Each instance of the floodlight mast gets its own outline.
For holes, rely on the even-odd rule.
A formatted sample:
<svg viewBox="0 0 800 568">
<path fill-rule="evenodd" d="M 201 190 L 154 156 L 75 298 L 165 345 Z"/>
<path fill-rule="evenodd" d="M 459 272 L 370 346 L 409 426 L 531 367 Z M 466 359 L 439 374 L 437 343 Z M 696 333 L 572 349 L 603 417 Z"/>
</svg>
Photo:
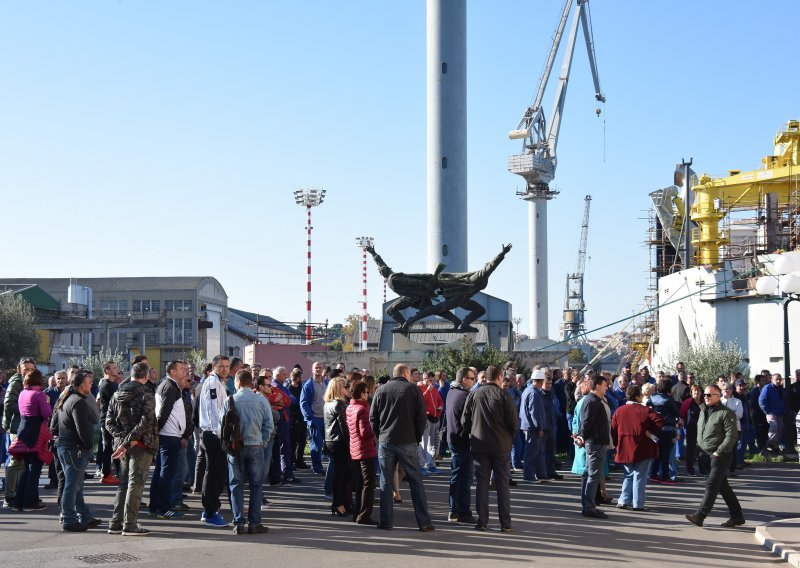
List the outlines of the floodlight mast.
<svg viewBox="0 0 800 568">
<path fill-rule="evenodd" d="M 547 203 L 559 193 L 548 186 L 554 177 L 557 163 L 556 152 L 568 83 L 579 25 L 583 28 L 595 90 L 595 97 L 598 102 L 605 102 L 605 97 L 601 93 L 596 65 L 591 26 L 588 16 L 588 0 L 566 0 L 563 8 L 534 103 L 527 108 L 516 129 L 508 133 L 511 140 L 523 139 L 523 152 L 509 157 L 508 170 L 512 173 L 522 176 L 526 182 L 525 190 L 517 194 L 529 204 L 529 294 L 530 334 L 533 339 L 548 339 L 547 228 Z M 551 117 L 548 126 L 541 104 L 573 3 L 576 9 L 570 30 Z"/>
<path fill-rule="evenodd" d="M 375 238 L 362 236 L 356 238 L 356 243 L 362 251 L 362 306 L 361 315 L 362 319 L 361 334 L 361 348 L 362 352 L 368 351 L 368 323 L 367 300 L 367 248 L 373 246 Z"/>
<path fill-rule="evenodd" d="M 307 214 L 307 224 L 306 228 L 307 236 L 307 276 L 306 325 L 306 342 L 311 344 L 313 335 L 311 321 L 311 292 L 312 288 L 311 279 L 311 234 L 312 230 L 311 217 L 311 208 L 320 205 L 324 201 L 326 190 L 319 188 L 301 188 L 293 192 L 294 197 L 297 204 L 306 208 Z"/>
</svg>

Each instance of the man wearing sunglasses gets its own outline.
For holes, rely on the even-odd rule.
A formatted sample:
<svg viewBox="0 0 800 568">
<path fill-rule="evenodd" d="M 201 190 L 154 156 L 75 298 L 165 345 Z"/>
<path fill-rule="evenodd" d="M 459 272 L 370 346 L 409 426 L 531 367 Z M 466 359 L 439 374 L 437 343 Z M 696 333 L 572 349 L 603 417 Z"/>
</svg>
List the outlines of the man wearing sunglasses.
<svg viewBox="0 0 800 568">
<path fill-rule="evenodd" d="M 730 528 L 745 524 L 743 513 L 739 502 L 728 481 L 728 472 L 732 460 L 738 435 L 736 414 L 720 402 L 722 393 L 718 386 L 712 384 L 705 387 L 703 396 L 704 402 L 700 407 L 697 435 L 697 439 L 700 455 L 701 471 L 705 470 L 709 471 L 706 483 L 703 499 L 696 513 L 685 515 L 688 520 L 698 526 L 703 526 L 704 520 L 710 512 L 718 495 L 721 493 L 730 513 L 730 518 L 721 526 Z"/>
</svg>

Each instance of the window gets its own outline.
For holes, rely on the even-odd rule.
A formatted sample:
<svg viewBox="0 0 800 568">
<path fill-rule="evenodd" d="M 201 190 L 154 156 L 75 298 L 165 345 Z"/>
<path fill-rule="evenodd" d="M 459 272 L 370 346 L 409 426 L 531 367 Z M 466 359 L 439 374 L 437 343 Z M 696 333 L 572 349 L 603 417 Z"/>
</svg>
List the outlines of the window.
<svg viewBox="0 0 800 568">
<path fill-rule="evenodd" d="M 142 311 L 141 302 L 140 300 L 133 300 L 132 303 L 132 311 L 134 312 L 138 312 Z"/>
<path fill-rule="evenodd" d="M 192 312 L 192 300 L 182 300 L 180 301 L 175 301 L 175 310 L 177 311 Z"/>
<path fill-rule="evenodd" d="M 170 318 L 166 320 L 165 343 L 170 344 L 187 344 L 193 342 L 193 320 L 190 318 Z"/>
<path fill-rule="evenodd" d="M 193 343 L 193 320 L 190 318 L 183 318 L 183 339 L 185 344 Z"/>
<path fill-rule="evenodd" d="M 146 344 L 151 345 L 159 344 L 160 342 L 159 331 L 149 331 L 145 333 L 145 340 Z"/>
<path fill-rule="evenodd" d="M 133 300 L 133 312 L 159 312 L 161 308 L 160 307 L 160 300 Z"/>
<path fill-rule="evenodd" d="M 101 311 L 106 312 L 127 312 L 128 304 L 127 300 L 101 300 L 100 305 Z"/>
<path fill-rule="evenodd" d="M 173 311 L 173 301 L 171 300 L 165 300 L 164 305 L 164 307 L 165 311 L 169 312 Z"/>
</svg>

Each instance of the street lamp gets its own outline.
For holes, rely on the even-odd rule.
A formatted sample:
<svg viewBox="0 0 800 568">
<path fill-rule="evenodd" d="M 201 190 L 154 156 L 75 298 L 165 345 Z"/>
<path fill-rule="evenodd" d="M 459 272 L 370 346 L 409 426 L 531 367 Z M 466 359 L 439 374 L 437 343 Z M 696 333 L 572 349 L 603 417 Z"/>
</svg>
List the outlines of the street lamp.
<svg viewBox="0 0 800 568">
<path fill-rule="evenodd" d="M 306 208 L 307 212 L 307 225 L 306 229 L 307 235 L 307 291 L 306 310 L 307 314 L 306 319 L 306 342 L 311 344 L 312 338 L 311 313 L 311 233 L 312 229 L 311 220 L 311 208 L 319 205 L 324 201 L 326 190 L 319 188 L 300 188 L 293 192 L 296 204 Z"/>
<path fill-rule="evenodd" d="M 755 284 L 757 295 L 773 298 L 782 303 L 783 309 L 784 377 L 784 436 L 786 440 L 785 450 L 787 457 L 796 458 L 797 433 L 792 414 L 794 406 L 790 357 L 789 328 L 789 306 L 792 302 L 800 301 L 800 251 L 794 251 L 782 254 L 774 261 L 773 270 L 778 276 L 771 275 L 759 277 Z"/>
<path fill-rule="evenodd" d="M 356 242 L 362 251 L 362 325 L 361 336 L 362 352 L 368 351 L 368 325 L 367 302 L 367 264 L 366 249 L 373 246 L 375 238 L 362 236 L 356 238 Z"/>
</svg>

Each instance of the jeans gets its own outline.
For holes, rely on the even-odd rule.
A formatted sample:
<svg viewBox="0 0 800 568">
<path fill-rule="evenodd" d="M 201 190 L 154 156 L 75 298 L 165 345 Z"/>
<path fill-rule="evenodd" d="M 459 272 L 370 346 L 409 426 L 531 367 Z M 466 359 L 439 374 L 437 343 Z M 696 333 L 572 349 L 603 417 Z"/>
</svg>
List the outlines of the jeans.
<svg viewBox="0 0 800 568">
<path fill-rule="evenodd" d="M 428 510 L 426 495 L 418 465 L 417 444 L 395 444 L 379 443 L 378 454 L 381 470 L 380 523 L 381 527 L 393 527 L 393 507 L 392 476 L 398 462 L 402 465 L 409 483 L 416 521 L 420 528 L 431 525 L 431 520 Z"/>
<path fill-rule="evenodd" d="M 101 426 L 101 435 L 102 451 L 100 457 L 101 467 L 103 476 L 111 475 L 112 471 L 111 467 L 112 463 L 111 455 L 113 454 L 113 437 L 105 428 Z M 120 472 L 120 460 L 113 460 L 114 468 L 118 475 Z"/>
<path fill-rule="evenodd" d="M 624 464 L 624 474 L 620 496 L 618 500 L 618 505 L 623 505 L 632 506 L 637 509 L 645 507 L 645 495 L 647 480 L 653 458 L 648 458 L 632 464 Z"/>
<path fill-rule="evenodd" d="M 705 486 L 705 492 L 701 503 L 696 513 L 704 519 L 711 511 L 717 497 L 721 493 L 729 510 L 731 518 L 738 519 L 744 519 L 740 504 L 729 483 L 727 476 L 731 461 L 733 457 L 733 453 L 722 454 L 718 458 L 702 452 L 700 458 L 701 468 L 704 464 L 709 471 Z"/>
<path fill-rule="evenodd" d="M 25 467 L 22 459 L 18 459 L 11 456 L 10 460 L 6 466 L 6 477 L 5 500 L 12 503 L 15 501 L 18 481 L 23 472 Z M 18 437 L 14 434 L 9 433 L 9 446 Z"/>
<path fill-rule="evenodd" d="M 519 469 L 523 468 L 523 464 L 525 444 L 525 437 L 522 430 L 517 430 L 512 443 L 511 458 L 511 462 L 512 468 Z"/>
<path fill-rule="evenodd" d="M 193 484 L 194 480 L 197 457 L 197 450 L 193 439 L 190 439 L 186 449 L 186 463 L 187 469 L 184 482 L 189 484 Z"/>
<path fill-rule="evenodd" d="M 586 461 L 586 471 L 582 477 L 582 512 L 586 513 L 596 510 L 595 498 L 600 484 L 600 480 L 603 476 L 604 464 L 608 446 L 590 440 L 585 441 Z"/>
<path fill-rule="evenodd" d="M 278 449 L 279 457 L 279 468 L 284 480 L 294 477 L 294 461 L 292 457 L 291 439 L 291 435 L 289 423 L 282 418 L 276 425 L 277 431 L 275 442 Z"/>
<path fill-rule="evenodd" d="M 231 505 L 233 513 L 233 522 L 237 525 L 244 525 L 244 480 L 248 480 L 249 490 L 249 500 L 247 516 L 247 522 L 251 527 L 261 524 L 261 504 L 263 487 L 262 480 L 264 466 L 263 461 L 264 453 L 262 445 L 243 446 L 238 456 L 227 455 L 228 469 L 230 480 Z"/>
<path fill-rule="evenodd" d="M 14 503 L 16 507 L 21 508 L 33 507 L 39 503 L 39 489 L 38 487 L 43 463 L 39 458 L 37 453 L 27 453 L 22 455 L 23 469 L 17 483 L 17 490 Z"/>
<path fill-rule="evenodd" d="M 181 437 L 159 435 L 159 455 L 153 472 L 150 489 L 150 511 L 158 514 L 162 514 L 169 510 L 172 504 L 171 500 L 173 485 L 179 469 L 178 462 L 181 449 Z"/>
<path fill-rule="evenodd" d="M 426 423 L 422 438 L 420 445 L 422 452 L 420 456 L 421 460 L 420 466 L 422 467 L 435 468 L 435 452 L 436 438 L 438 437 L 439 427 L 438 422 L 431 422 L 429 419 Z"/>
<path fill-rule="evenodd" d="M 84 482 L 84 475 L 89 462 L 90 450 L 59 446 L 57 451 L 65 476 L 65 481 L 61 504 L 62 527 L 77 523 L 85 524 L 92 519 L 90 510 L 84 500 L 83 490 Z"/>
<path fill-rule="evenodd" d="M 263 449 L 262 479 L 262 484 L 266 482 L 269 474 L 273 451 L 275 437 L 271 435 L 269 442 Z"/>
<path fill-rule="evenodd" d="M 496 488 L 498 513 L 501 528 L 511 528 L 509 480 L 510 472 L 510 455 L 477 454 L 477 453 L 472 455 L 475 462 L 476 484 L 476 506 L 478 517 L 478 525 L 487 527 L 489 512 L 489 491 L 490 478 L 493 473 Z"/>
<path fill-rule="evenodd" d="M 675 433 L 671 430 L 666 431 L 662 430 L 658 435 L 658 448 L 659 454 L 657 459 L 652 466 L 652 477 L 659 478 L 664 482 L 670 479 L 669 469 L 670 457 Z"/>
<path fill-rule="evenodd" d="M 540 437 L 537 430 L 524 430 L 523 434 L 525 438 L 525 445 L 523 467 L 523 478 L 529 481 L 533 481 L 537 479 L 537 475 L 538 465 L 544 444 L 543 437 Z"/>
<path fill-rule="evenodd" d="M 294 465 L 296 466 L 305 464 L 304 456 L 306 444 L 308 429 L 305 421 L 301 420 L 295 420 L 291 427 L 291 453 Z"/>
<path fill-rule="evenodd" d="M 767 446 L 777 451 L 780 447 L 783 437 L 783 415 L 770 415 L 767 415 L 768 427 L 768 439 Z"/>
<path fill-rule="evenodd" d="M 115 497 L 110 527 L 129 529 L 137 528 L 139 509 L 143 492 L 151 463 L 154 455 L 149 451 L 141 447 L 132 446 L 120 461 L 119 477 L 120 481 Z"/>
<path fill-rule="evenodd" d="M 187 443 L 187 447 L 181 447 L 178 452 L 176 473 L 173 479 L 169 500 L 169 504 L 170 508 L 178 504 L 183 502 L 182 491 L 183 493 L 183 485 L 187 476 L 189 466 L 187 458 L 188 450 L 191 446 Z"/>
<path fill-rule="evenodd" d="M 474 461 L 467 447 L 460 448 L 451 443 L 450 445 L 451 459 L 451 469 L 449 489 L 449 511 L 459 516 L 466 516 L 471 514 L 471 488 L 474 471 Z"/>
<path fill-rule="evenodd" d="M 324 441 L 324 419 L 315 417 L 309 422 L 307 422 L 310 445 L 310 452 L 312 464 L 312 468 L 315 473 L 322 473 L 323 469 L 322 464 L 322 449 Z"/>
</svg>

